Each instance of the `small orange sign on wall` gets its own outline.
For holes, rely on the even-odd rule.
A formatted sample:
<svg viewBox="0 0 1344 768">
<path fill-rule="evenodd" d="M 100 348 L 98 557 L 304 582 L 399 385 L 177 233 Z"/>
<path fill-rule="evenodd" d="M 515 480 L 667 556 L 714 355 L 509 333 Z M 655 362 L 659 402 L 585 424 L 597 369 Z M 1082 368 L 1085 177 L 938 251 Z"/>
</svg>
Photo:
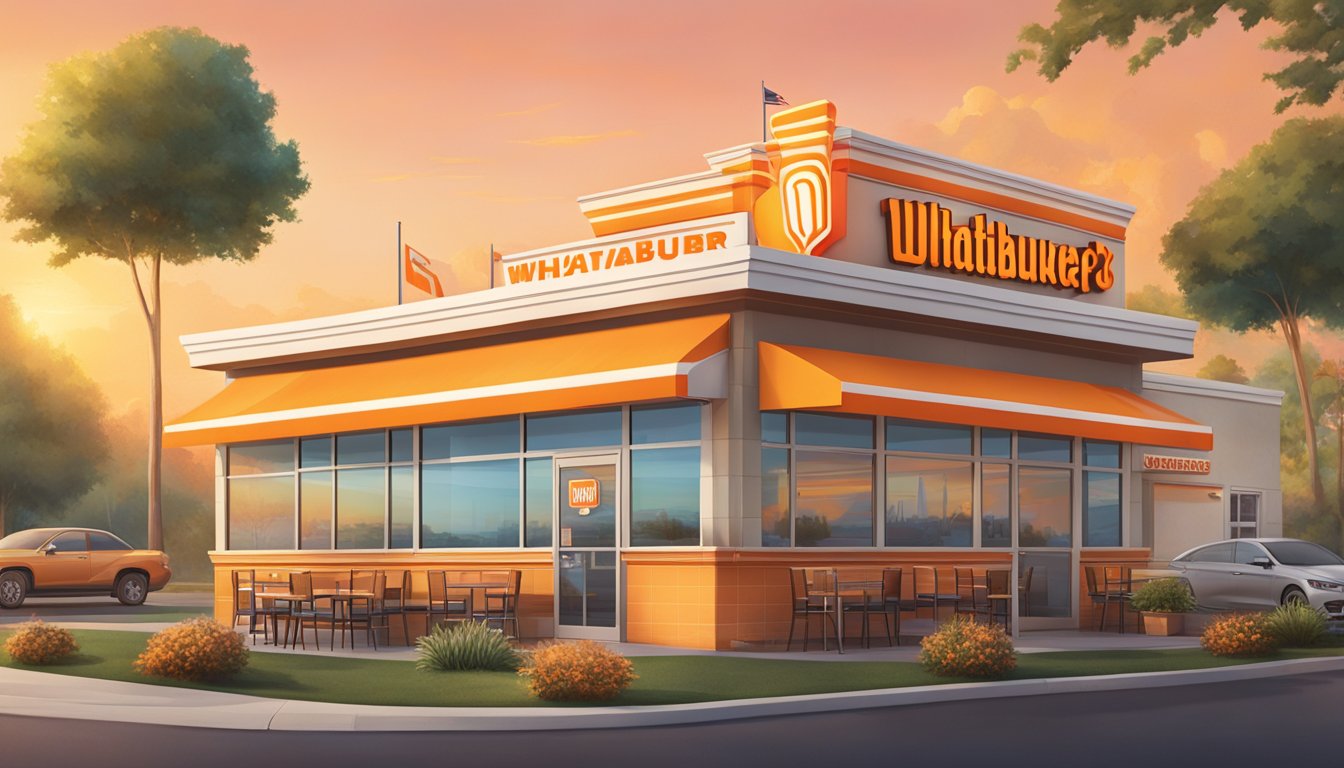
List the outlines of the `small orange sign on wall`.
<svg viewBox="0 0 1344 768">
<path fill-rule="evenodd" d="M 600 484 L 596 478 L 583 478 L 568 481 L 568 487 L 569 507 L 577 509 L 586 509 L 598 506 L 600 495 Z"/>
</svg>

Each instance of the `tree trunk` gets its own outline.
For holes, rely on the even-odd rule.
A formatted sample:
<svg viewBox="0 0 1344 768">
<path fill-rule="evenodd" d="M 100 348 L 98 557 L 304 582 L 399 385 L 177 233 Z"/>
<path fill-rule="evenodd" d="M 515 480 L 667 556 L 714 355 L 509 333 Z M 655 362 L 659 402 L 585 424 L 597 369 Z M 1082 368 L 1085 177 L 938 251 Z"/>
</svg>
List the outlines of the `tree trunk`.
<svg viewBox="0 0 1344 768">
<path fill-rule="evenodd" d="M 149 433 L 147 463 L 147 494 L 148 548 L 161 550 L 163 546 L 161 502 L 161 473 L 163 418 L 162 411 L 162 377 L 161 344 L 162 319 L 160 294 L 162 254 L 154 254 L 150 259 L 150 270 L 148 290 L 142 285 L 134 256 L 128 258 L 143 313 L 147 323 L 150 345 L 150 372 L 151 376 L 148 423 Z"/>
<path fill-rule="evenodd" d="M 1298 317 L 1292 312 L 1285 311 L 1281 315 L 1280 324 L 1290 351 L 1303 415 L 1304 433 L 1315 509 L 1321 511 L 1325 509 L 1323 484 L 1320 476 L 1318 464 L 1316 426 L 1312 406 L 1308 374 L 1305 370 L 1301 347 L 1301 341 Z"/>
<path fill-rule="evenodd" d="M 6 536 L 6 522 L 7 500 L 2 496 L 0 496 L 0 537 Z"/>
</svg>

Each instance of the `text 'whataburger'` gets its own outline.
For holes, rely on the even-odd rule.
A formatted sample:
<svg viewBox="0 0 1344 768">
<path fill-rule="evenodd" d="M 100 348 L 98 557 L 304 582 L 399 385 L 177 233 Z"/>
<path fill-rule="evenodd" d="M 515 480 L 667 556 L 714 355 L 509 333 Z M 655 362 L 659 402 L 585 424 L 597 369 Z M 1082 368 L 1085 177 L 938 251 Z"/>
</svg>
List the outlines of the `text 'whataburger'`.
<svg viewBox="0 0 1344 768">
<path fill-rule="evenodd" d="M 608 270 L 650 262 L 655 259 L 672 260 L 683 254 L 693 254 L 727 247 L 728 233 L 723 231 L 710 231 L 702 233 L 683 234 L 646 238 L 611 246 L 540 258 L 507 266 L 508 282 L 513 284 L 551 279 Z"/>
<path fill-rule="evenodd" d="M 1105 291 L 1113 286 L 1115 277 L 1112 268 L 1114 253 L 1103 244 L 1092 242 L 1083 248 L 1055 243 L 1049 240 L 1010 234 L 1004 222 L 990 221 L 985 214 L 973 215 L 967 225 L 953 225 L 951 212 L 938 204 L 887 198 L 881 204 L 883 213 L 888 217 L 890 257 L 893 262 L 1071 289 L 1084 293 Z"/>
</svg>

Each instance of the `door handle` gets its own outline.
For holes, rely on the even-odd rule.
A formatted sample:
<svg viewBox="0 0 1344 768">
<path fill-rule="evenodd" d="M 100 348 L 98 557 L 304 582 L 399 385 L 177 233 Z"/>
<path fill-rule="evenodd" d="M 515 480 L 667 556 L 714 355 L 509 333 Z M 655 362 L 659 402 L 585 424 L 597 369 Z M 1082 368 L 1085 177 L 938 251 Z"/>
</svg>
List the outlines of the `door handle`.
<svg viewBox="0 0 1344 768">
<path fill-rule="evenodd" d="M 1232 575 L 1241 576 L 1239 575 L 1244 575 L 1243 572 L 1232 572 Z"/>
</svg>

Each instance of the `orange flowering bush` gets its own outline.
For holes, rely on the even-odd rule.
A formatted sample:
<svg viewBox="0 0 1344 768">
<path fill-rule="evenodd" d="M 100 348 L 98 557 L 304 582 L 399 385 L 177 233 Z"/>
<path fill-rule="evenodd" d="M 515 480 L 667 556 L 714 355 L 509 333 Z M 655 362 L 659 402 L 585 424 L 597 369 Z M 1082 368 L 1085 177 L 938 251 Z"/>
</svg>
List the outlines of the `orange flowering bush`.
<svg viewBox="0 0 1344 768">
<path fill-rule="evenodd" d="M 78 650 L 78 645 L 70 631 L 64 628 L 47 624 L 37 618 L 19 625 L 16 630 L 5 642 L 5 649 L 14 661 L 29 665 L 44 665 L 53 663 Z"/>
<path fill-rule="evenodd" d="M 1201 638 L 1201 646 L 1216 656 L 1263 656 L 1271 654 L 1277 649 L 1278 641 L 1270 630 L 1266 615 L 1258 613 L 1245 613 L 1217 617 L 1206 626 Z"/>
<path fill-rule="evenodd" d="M 152 636 L 145 649 L 134 663 L 134 668 L 142 674 L 184 680 L 211 680 L 226 677 L 241 671 L 248 663 L 248 651 L 241 635 L 230 628 L 211 619 L 200 617 L 171 626 Z"/>
<path fill-rule="evenodd" d="M 593 641 L 585 640 L 575 643 L 557 643 L 543 644 L 534 651 L 519 672 L 526 680 L 531 693 L 544 700 L 561 701 L 591 701 L 610 700 L 620 694 L 637 676 L 630 661 L 621 655 Z"/>
<path fill-rule="evenodd" d="M 1016 659 L 1012 641 L 998 625 L 978 623 L 968 618 L 958 616 L 946 623 L 934 633 L 925 637 L 921 642 L 920 660 L 926 670 L 936 675 L 983 678 L 1002 678 L 1016 668 Z"/>
</svg>

